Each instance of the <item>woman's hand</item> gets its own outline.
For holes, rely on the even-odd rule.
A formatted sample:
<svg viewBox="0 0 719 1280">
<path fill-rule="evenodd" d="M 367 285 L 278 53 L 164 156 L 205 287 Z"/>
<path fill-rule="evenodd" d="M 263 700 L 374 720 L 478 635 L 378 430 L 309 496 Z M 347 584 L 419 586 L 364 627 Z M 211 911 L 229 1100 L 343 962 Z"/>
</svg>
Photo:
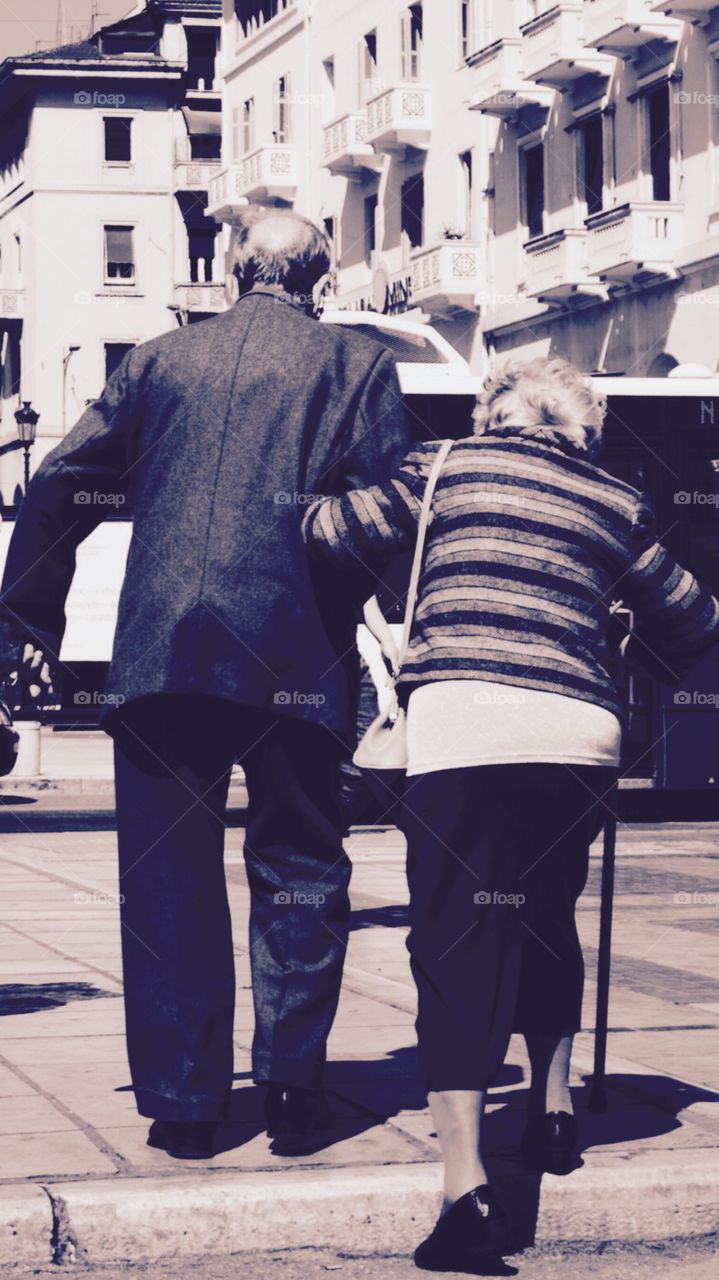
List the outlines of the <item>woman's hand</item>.
<svg viewBox="0 0 719 1280">
<path fill-rule="evenodd" d="M 365 604 L 363 612 L 365 624 L 379 644 L 384 662 L 390 676 L 395 678 L 399 673 L 399 650 L 390 626 L 381 610 L 375 595 Z"/>
</svg>

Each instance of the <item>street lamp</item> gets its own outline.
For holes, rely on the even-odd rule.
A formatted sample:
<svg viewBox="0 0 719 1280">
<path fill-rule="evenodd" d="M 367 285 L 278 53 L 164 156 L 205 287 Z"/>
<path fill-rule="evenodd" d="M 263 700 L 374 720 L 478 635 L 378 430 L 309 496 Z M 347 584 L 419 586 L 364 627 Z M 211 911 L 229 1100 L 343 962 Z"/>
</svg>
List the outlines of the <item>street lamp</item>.
<svg viewBox="0 0 719 1280">
<path fill-rule="evenodd" d="M 31 401 L 22 401 L 22 408 L 17 410 L 14 415 L 16 420 L 19 438 L 24 450 L 25 492 L 27 494 L 30 478 L 30 453 L 36 438 L 37 425 L 39 420 L 40 414 L 31 407 Z"/>
</svg>

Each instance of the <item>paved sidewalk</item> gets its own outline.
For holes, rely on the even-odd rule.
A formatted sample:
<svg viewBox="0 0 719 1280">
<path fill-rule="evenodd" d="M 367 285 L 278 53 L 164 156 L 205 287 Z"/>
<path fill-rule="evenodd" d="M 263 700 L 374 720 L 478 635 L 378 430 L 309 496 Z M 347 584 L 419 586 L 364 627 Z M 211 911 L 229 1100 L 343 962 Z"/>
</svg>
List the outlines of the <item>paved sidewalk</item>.
<svg viewBox="0 0 719 1280">
<path fill-rule="evenodd" d="M 222 1131 L 221 1152 L 209 1165 L 181 1164 L 145 1145 L 147 1125 L 134 1111 L 124 1047 L 114 835 L 110 832 L 20 833 L 0 836 L 0 1028 L 0 1262 L 161 1257 L 310 1243 L 377 1248 L 385 1238 L 399 1252 L 416 1240 L 435 1212 L 440 1175 L 437 1144 L 416 1075 L 413 994 L 405 949 L 406 907 L 402 839 L 396 831 L 357 830 L 347 843 L 354 861 L 353 924 L 343 995 L 331 1042 L 328 1084 L 340 1124 L 323 1151 L 291 1162 L 273 1155 L 262 1129 L 260 1093 L 248 1079 L 252 1015 L 246 942 L 247 894 L 241 856 L 242 831 L 231 830 L 227 857 L 237 954 L 236 1080 L 231 1123 Z M 494 1175 L 515 1207 L 525 1240 L 598 1239 L 701 1234 L 712 1229 L 719 1187 L 719 936 L 717 930 L 717 826 L 625 827 L 620 831 L 610 1047 L 610 1112 L 602 1117 L 585 1112 L 591 1057 L 600 862 L 598 844 L 578 917 L 588 965 L 584 1026 L 574 1059 L 575 1100 L 581 1112 L 585 1167 L 566 1179 L 520 1177 L 515 1154 L 526 1094 L 526 1065 L 521 1042 L 514 1042 L 489 1107 L 486 1141 Z"/>
</svg>

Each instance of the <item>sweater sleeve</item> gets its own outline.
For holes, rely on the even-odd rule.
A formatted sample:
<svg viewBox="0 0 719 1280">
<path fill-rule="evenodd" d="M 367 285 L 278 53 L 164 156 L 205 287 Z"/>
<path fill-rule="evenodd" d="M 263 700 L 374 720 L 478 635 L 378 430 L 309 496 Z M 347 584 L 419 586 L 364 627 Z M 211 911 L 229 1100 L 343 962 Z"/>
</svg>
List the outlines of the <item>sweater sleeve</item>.
<svg viewBox="0 0 719 1280">
<path fill-rule="evenodd" d="M 627 657 L 640 663 L 651 675 L 665 683 L 674 684 L 681 680 L 698 660 L 719 642 L 719 601 L 687 570 L 680 566 L 658 540 L 653 512 L 646 502 L 638 500 L 631 535 L 631 560 L 619 586 L 625 601 L 635 613 L 635 624 L 627 651 Z"/>
<path fill-rule="evenodd" d="M 313 554 L 353 568 L 370 560 L 377 562 L 389 554 L 411 547 L 414 541 L 426 483 L 434 457 L 441 442 L 433 441 L 418 446 L 407 455 L 395 475 L 385 484 L 352 490 L 343 496 L 319 498 L 309 507 L 303 522 L 304 537 Z"/>
</svg>

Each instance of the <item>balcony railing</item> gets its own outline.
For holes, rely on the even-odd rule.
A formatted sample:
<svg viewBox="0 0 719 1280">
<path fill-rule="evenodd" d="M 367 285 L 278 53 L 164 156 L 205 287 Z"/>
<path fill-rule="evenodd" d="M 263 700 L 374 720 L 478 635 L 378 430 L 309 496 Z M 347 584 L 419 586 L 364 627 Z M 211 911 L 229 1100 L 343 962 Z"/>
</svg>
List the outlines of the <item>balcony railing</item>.
<svg viewBox="0 0 719 1280">
<path fill-rule="evenodd" d="M 719 10 L 719 0 L 657 0 L 652 6 L 653 12 L 668 15 L 691 22 L 706 21 L 713 10 Z"/>
<path fill-rule="evenodd" d="M 621 283 L 644 277 L 676 278 L 675 259 L 681 244 L 682 205 L 666 202 L 643 202 L 625 204 L 614 209 L 591 215 L 586 221 L 588 236 L 587 247 L 588 267 L 593 276 L 609 281 Z"/>
<path fill-rule="evenodd" d="M 247 202 L 269 199 L 293 200 L 297 190 L 297 151 L 293 145 L 271 145 L 257 150 L 242 161 L 227 168 L 211 180 L 209 187 L 207 213 L 220 220 L 231 221 Z"/>
<path fill-rule="evenodd" d="M 610 76 L 615 65 L 612 58 L 586 46 L 583 23 L 585 5 L 581 3 L 560 3 L 522 26 L 523 46 L 522 56 L 524 77 L 560 90 L 587 75 Z"/>
<path fill-rule="evenodd" d="M 346 175 L 361 174 L 364 169 L 376 169 L 381 163 L 381 159 L 367 140 L 367 127 L 368 123 L 366 110 L 358 110 L 345 114 L 324 127 L 323 165 L 334 174 Z"/>
<path fill-rule="evenodd" d="M 607 52 L 623 58 L 629 58 L 641 52 L 651 42 L 677 43 L 682 33 L 682 24 L 678 21 L 652 11 L 651 0 L 588 0 L 584 7 L 584 31 L 586 44 L 600 51 Z"/>
<path fill-rule="evenodd" d="M 21 319 L 24 315 L 24 289 L 20 288 L 0 288 L 0 317 L 6 319 Z"/>
<path fill-rule="evenodd" d="M 587 231 L 585 227 L 564 229 L 534 238 L 525 245 L 527 268 L 527 295 L 542 301 L 557 303 L 600 296 L 605 292 L 601 284 L 589 273 L 587 257 Z"/>
<path fill-rule="evenodd" d="M 220 159 L 192 159 L 187 146 L 177 145 L 175 152 L 175 189 L 179 191 L 207 191 L 211 180 L 219 173 L 221 163 Z"/>
<path fill-rule="evenodd" d="M 412 303 L 419 303 L 431 313 L 440 314 L 460 309 L 475 311 L 474 299 L 480 288 L 481 247 L 477 242 L 458 240 L 443 242 L 430 247 L 414 250 L 411 257 Z"/>
<path fill-rule="evenodd" d="M 424 150 L 429 146 L 432 127 L 432 94 L 429 88 L 411 83 L 406 83 L 390 87 L 370 98 L 367 104 L 367 140 L 377 152 L 401 152 L 408 147 Z"/>
<path fill-rule="evenodd" d="M 471 69 L 471 91 L 470 108 L 502 118 L 513 118 L 524 106 L 551 106 L 552 91 L 523 79 L 522 56 L 522 38 L 499 39 L 471 56 L 468 62 Z"/>
<path fill-rule="evenodd" d="M 199 283 L 180 283 L 175 285 L 174 294 L 175 305 L 184 311 L 213 312 L 220 312 L 226 310 L 228 304 L 224 285 L 213 282 L 203 282 Z"/>
</svg>

